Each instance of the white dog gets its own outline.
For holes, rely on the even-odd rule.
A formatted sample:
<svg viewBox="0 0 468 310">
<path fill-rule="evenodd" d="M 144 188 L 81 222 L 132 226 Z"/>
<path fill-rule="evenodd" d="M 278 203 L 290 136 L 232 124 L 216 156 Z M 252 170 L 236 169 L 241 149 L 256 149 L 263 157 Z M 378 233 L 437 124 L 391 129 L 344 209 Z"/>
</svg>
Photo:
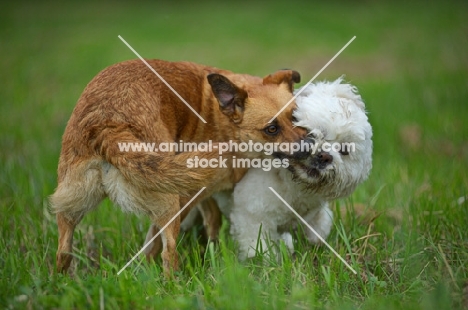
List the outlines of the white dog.
<svg viewBox="0 0 468 310">
<path fill-rule="evenodd" d="M 303 225 L 299 220 L 269 188 L 270 186 L 301 215 L 324 240 L 330 234 L 333 215 L 328 206 L 331 200 L 350 195 L 358 185 L 368 177 L 372 166 L 372 130 L 367 118 L 364 104 L 355 87 L 349 84 L 343 84 L 341 78 L 333 82 L 323 82 L 309 85 L 296 99 L 297 107 L 294 113 L 295 125 L 306 128 L 314 142 L 310 156 L 306 158 L 289 158 L 289 168 L 266 171 L 259 169 L 250 169 L 246 175 L 234 188 L 234 201 L 231 211 L 224 208 L 223 212 L 230 211 L 231 233 L 240 246 L 239 259 L 255 256 L 261 226 L 261 249 L 268 249 L 267 240 L 277 241 L 284 239 L 289 249 L 293 250 L 292 237 L 288 232 L 299 225 Z M 303 227 L 309 241 L 317 244 L 320 240 L 309 228 Z"/>
</svg>

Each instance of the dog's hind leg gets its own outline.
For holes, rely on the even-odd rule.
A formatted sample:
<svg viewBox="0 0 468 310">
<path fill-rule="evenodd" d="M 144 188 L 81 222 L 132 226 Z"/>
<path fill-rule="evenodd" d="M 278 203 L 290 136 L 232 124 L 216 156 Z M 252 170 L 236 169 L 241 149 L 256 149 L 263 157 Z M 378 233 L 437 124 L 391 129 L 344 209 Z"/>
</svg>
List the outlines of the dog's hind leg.
<svg viewBox="0 0 468 310">
<path fill-rule="evenodd" d="M 124 211 L 131 212 L 142 212 L 148 215 L 152 223 L 152 225 L 147 235 L 146 245 L 160 230 L 160 235 L 144 250 L 148 260 L 150 260 L 162 250 L 161 256 L 165 275 L 169 275 L 171 271 L 177 269 L 178 261 L 176 250 L 176 239 L 179 233 L 180 227 L 180 216 L 175 217 L 181 208 L 179 195 L 175 194 L 146 190 L 134 185 L 126 179 L 119 169 L 108 163 L 103 164 L 103 179 L 102 183 L 105 191 L 112 202 L 120 206 Z"/>
<path fill-rule="evenodd" d="M 202 219 L 208 241 L 217 243 L 221 224 L 221 213 L 216 202 L 212 197 L 208 197 L 200 203 L 190 212 L 183 212 L 180 217 L 183 222 L 181 226 L 185 225 L 185 229 L 181 229 L 186 231 L 196 224 L 197 215 Z M 155 259 L 157 255 L 161 252 L 163 245 L 161 236 L 157 236 L 152 243 L 147 246 L 144 251 L 147 261 L 149 262 Z M 156 234 L 160 231 L 156 225 L 152 224 L 148 231 L 146 236 L 145 245 L 150 242 Z M 181 198 L 181 207 L 186 204 L 184 198 Z"/>
<path fill-rule="evenodd" d="M 147 261 L 149 262 L 155 259 L 157 255 L 161 252 L 163 246 L 161 236 L 157 236 L 151 244 L 147 246 L 145 250 L 144 251 Z M 151 239 L 160 231 L 158 227 L 156 225 L 152 224 L 147 233 L 145 242 L 144 243 L 145 245 L 150 242 Z"/>
<path fill-rule="evenodd" d="M 189 212 L 183 212 L 180 217 L 181 219 L 181 230 L 186 231 L 197 224 L 198 219 L 202 220 L 205 228 L 206 235 L 209 241 L 217 242 L 221 223 L 221 214 L 216 201 L 209 196 Z M 155 259 L 157 255 L 161 252 L 163 246 L 161 236 L 157 236 L 150 245 L 147 246 L 144 251 L 147 261 L 149 262 Z M 149 229 L 146 236 L 145 245 L 151 241 L 156 234 L 160 231 L 156 225 L 152 224 Z M 181 208 L 185 205 L 186 199 L 181 197 Z"/>
<path fill-rule="evenodd" d="M 56 255 L 56 261 L 57 271 L 61 272 L 66 273 L 70 265 L 72 258 L 72 252 L 73 234 L 76 226 L 81 220 L 82 216 L 69 219 L 69 217 L 66 213 L 62 212 L 56 214 L 57 223 L 58 227 L 58 249 Z"/>
<path fill-rule="evenodd" d="M 172 271 L 178 270 L 178 257 L 176 249 L 176 243 L 180 228 L 180 216 L 174 217 L 180 209 L 179 196 L 175 194 L 159 194 L 158 200 L 155 200 L 165 205 L 164 211 L 161 212 L 162 208 L 158 208 L 151 212 L 150 210 L 150 218 L 153 224 L 152 226 L 153 232 L 161 230 L 160 236 L 162 243 L 162 251 L 161 256 L 163 264 L 164 273 L 166 277 L 170 276 Z M 155 242 L 159 242 L 156 239 Z"/>
<path fill-rule="evenodd" d="M 215 199 L 211 197 L 205 199 L 202 203 L 198 205 L 198 209 L 203 217 L 203 223 L 209 241 L 217 242 L 219 236 L 219 232 L 221 224 L 222 218 L 218 205 Z"/>
<path fill-rule="evenodd" d="M 50 201 L 52 210 L 56 215 L 58 227 L 58 248 L 56 256 L 57 271 L 66 273 L 70 265 L 72 258 L 72 251 L 73 235 L 75 228 L 86 213 L 97 206 L 105 196 L 101 183 L 101 172 L 99 164 L 94 161 L 90 161 L 76 166 L 72 166 L 67 172 L 66 176 L 60 178 L 59 184 L 54 194 L 50 197 Z"/>
<path fill-rule="evenodd" d="M 145 248 L 144 253 L 148 262 L 155 260 L 157 255 L 161 253 L 163 246 L 161 235 L 159 235 Z M 153 238 L 156 235 L 161 231 L 153 222 L 148 230 L 144 244 L 148 244 Z M 188 217 L 189 214 L 192 214 L 192 212 L 198 212 L 198 208 L 190 211 L 190 208 L 188 208 L 183 211 L 180 216 L 181 222 Z M 180 208 L 183 208 L 188 199 L 184 198 L 180 198 Z M 190 223 L 189 227 L 191 227 L 193 223 Z M 182 224 L 181 227 L 182 229 Z"/>
</svg>

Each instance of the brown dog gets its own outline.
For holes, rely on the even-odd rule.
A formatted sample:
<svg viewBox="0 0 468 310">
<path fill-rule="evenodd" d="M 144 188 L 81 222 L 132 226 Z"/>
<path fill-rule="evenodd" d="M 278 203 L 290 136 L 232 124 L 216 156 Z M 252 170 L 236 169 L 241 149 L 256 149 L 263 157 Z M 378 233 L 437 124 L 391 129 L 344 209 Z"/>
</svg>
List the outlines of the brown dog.
<svg viewBox="0 0 468 310">
<path fill-rule="evenodd" d="M 187 62 L 167 62 L 153 59 L 147 62 L 207 121 L 206 125 L 152 72 L 139 59 L 116 64 L 103 70 L 88 84 L 80 98 L 65 129 L 58 169 L 58 187 L 50 199 L 52 210 L 56 213 L 59 235 L 57 258 L 57 270 L 65 272 L 70 264 L 74 229 L 86 213 L 94 208 L 107 196 L 125 211 L 141 211 L 149 215 L 154 227 L 161 228 L 179 211 L 181 206 L 203 187 L 208 187 L 192 205 L 210 196 L 214 192 L 231 187 L 243 175 L 230 169 L 215 168 L 197 169 L 187 167 L 187 160 L 196 156 L 209 159 L 219 157 L 218 150 L 210 152 L 161 153 L 151 152 L 122 152 L 117 143 L 133 143 L 148 142 L 163 143 L 184 141 L 197 142 L 215 141 L 296 142 L 306 133 L 299 128 L 293 129 L 291 118 L 294 105 L 290 106 L 271 123 L 267 123 L 292 96 L 293 82 L 299 82 L 299 73 L 289 70 L 279 71 L 263 79 Z M 180 219 L 175 219 L 162 233 L 162 257 L 165 274 L 177 267 L 176 239 L 179 233 Z"/>
</svg>

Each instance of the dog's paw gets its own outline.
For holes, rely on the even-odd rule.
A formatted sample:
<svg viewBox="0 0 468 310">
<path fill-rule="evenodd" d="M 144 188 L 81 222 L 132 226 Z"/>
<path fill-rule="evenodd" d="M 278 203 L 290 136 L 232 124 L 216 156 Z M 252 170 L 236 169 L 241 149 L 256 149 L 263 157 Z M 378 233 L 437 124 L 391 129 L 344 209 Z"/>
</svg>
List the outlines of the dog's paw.
<svg viewBox="0 0 468 310">
<path fill-rule="evenodd" d="M 280 240 L 284 242 L 285 245 L 291 254 L 294 253 L 294 248 L 293 239 L 292 235 L 288 232 L 286 232 L 280 235 Z"/>
</svg>

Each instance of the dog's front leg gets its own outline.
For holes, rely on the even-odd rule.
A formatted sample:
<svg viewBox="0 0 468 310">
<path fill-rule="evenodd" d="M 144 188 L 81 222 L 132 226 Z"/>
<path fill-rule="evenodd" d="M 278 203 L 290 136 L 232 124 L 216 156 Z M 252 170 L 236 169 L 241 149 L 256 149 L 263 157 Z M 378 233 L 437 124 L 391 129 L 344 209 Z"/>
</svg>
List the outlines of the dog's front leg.
<svg viewBox="0 0 468 310">
<path fill-rule="evenodd" d="M 330 233 L 331 229 L 333 225 L 333 213 L 329 208 L 327 202 L 325 202 L 318 208 L 312 209 L 309 213 L 304 216 L 304 220 L 319 234 L 321 238 L 326 239 Z M 315 244 L 320 244 L 322 243 L 317 235 L 312 231 L 304 225 L 303 229 L 306 233 L 307 238 L 310 243 Z"/>
<path fill-rule="evenodd" d="M 274 248 L 274 244 L 279 238 L 276 225 L 270 221 L 260 219 L 253 214 L 247 211 L 234 208 L 230 216 L 231 224 L 231 233 L 238 244 L 239 248 L 239 259 L 242 261 L 254 257 L 259 254 L 268 259 L 271 251 L 276 255 L 276 249 Z M 274 241 L 271 243 L 267 241 Z"/>
</svg>

